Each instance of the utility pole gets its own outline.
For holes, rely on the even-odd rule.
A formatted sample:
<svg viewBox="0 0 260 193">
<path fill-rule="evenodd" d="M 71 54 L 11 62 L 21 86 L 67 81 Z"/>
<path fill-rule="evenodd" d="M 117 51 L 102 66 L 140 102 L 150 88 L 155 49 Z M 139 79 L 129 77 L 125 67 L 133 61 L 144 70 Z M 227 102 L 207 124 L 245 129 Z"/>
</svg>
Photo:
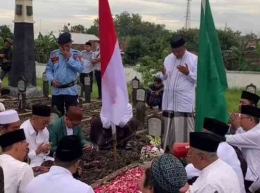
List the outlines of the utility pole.
<svg viewBox="0 0 260 193">
<path fill-rule="evenodd" d="M 191 14 L 190 8 L 191 4 L 191 0 L 187 0 L 186 14 L 185 19 L 186 19 L 185 22 L 185 29 L 188 30 L 191 26 L 191 17 L 190 12 Z"/>
</svg>

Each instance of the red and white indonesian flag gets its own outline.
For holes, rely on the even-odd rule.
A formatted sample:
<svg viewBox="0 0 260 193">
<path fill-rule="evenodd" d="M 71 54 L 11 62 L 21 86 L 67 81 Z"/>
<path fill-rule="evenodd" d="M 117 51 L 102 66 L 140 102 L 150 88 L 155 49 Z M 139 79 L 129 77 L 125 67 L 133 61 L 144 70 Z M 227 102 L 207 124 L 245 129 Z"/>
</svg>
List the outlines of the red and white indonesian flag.
<svg viewBox="0 0 260 193">
<path fill-rule="evenodd" d="M 129 101 L 126 80 L 121 56 L 117 37 L 111 12 L 108 0 L 99 0 L 99 21 L 100 43 L 101 68 L 102 78 L 102 110 L 103 116 L 110 120 L 110 121 L 116 125 L 118 125 L 121 119 L 125 114 L 127 109 L 127 105 Z"/>
</svg>

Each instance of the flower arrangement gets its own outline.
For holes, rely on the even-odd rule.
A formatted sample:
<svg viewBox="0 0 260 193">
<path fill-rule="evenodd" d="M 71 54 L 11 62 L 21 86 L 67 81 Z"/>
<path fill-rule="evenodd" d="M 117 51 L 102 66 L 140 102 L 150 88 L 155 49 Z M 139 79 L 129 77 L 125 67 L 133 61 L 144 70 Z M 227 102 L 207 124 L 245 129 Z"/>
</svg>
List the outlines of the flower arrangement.
<svg viewBox="0 0 260 193">
<path fill-rule="evenodd" d="M 164 150 L 161 147 L 161 137 L 157 136 L 153 137 L 154 136 L 147 136 L 150 140 L 150 144 L 146 146 L 144 146 L 141 150 L 141 155 L 140 159 L 144 162 L 147 162 L 153 160 L 155 158 L 160 156 L 164 154 Z"/>
<path fill-rule="evenodd" d="M 138 184 L 141 178 L 144 173 L 145 169 L 140 167 L 136 167 L 129 170 L 123 174 L 118 176 L 115 180 L 111 181 L 111 182 L 100 186 L 95 189 L 95 193 L 138 193 L 140 192 Z"/>
</svg>

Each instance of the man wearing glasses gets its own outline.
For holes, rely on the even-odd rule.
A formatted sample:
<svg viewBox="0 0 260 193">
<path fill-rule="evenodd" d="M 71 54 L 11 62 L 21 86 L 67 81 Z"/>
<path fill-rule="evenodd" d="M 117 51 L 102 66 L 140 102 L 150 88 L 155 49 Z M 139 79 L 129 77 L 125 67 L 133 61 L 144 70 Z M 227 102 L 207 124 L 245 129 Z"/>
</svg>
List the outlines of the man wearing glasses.
<svg viewBox="0 0 260 193">
<path fill-rule="evenodd" d="M 230 144 L 238 147 L 242 149 L 242 153 L 247 162 L 248 166 L 247 172 L 245 178 L 245 184 L 247 191 L 251 185 L 256 181 L 257 181 L 260 176 L 260 127 L 259 123 L 260 113 L 260 109 L 256 107 L 250 106 L 246 105 L 248 106 L 241 106 L 240 123 L 241 127 L 237 129 L 236 134 L 234 135 L 230 135 L 226 136 L 226 141 Z"/>
</svg>

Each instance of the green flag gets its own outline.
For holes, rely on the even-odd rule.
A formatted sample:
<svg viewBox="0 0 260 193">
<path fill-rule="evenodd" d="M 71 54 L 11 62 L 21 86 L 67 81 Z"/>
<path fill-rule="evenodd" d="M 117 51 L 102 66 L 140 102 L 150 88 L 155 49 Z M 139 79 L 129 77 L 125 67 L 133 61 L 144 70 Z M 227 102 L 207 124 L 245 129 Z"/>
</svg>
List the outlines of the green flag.
<svg viewBox="0 0 260 193">
<path fill-rule="evenodd" d="M 197 80 L 196 103 L 196 122 L 195 131 L 201 131 L 203 127 L 203 122 L 205 117 L 214 118 L 224 122 L 228 122 L 229 115 L 227 109 L 226 99 L 225 92 L 228 86 L 224 64 L 218 38 L 209 2 L 209 0 L 202 0 L 201 7 L 201 20 L 200 24 L 199 45 L 199 51 L 197 73 Z"/>
</svg>

